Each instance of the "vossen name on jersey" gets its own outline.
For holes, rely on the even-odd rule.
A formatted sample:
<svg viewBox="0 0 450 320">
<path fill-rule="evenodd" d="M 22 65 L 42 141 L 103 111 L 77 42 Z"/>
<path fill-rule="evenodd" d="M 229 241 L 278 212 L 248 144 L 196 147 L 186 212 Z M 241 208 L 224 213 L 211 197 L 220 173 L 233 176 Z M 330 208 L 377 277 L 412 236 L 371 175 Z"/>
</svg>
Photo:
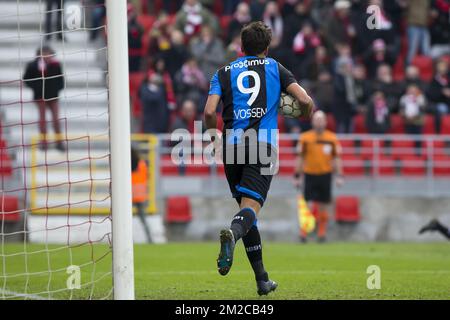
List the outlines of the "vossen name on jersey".
<svg viewBox="0 0 450 320">
<path fill-rule="evenodd" d="M 261 118 L 266 114 L 267 110 L 268 109 L 262 108 L 253 108 L 251 109 L 245 109 L 235 110 L 233 111 L 235 120 L 236 119 L 240 119 L 257 118 Z"/>
<path fill-rule="evenodd" d="M 225 66 L 224 71 L 226 72 L 232 69 L 237 68 L 247 68 L 253 66 L 266 64 L 266 65 L 270 64 L 270 61 L 267 59 L 253 59 L 249 60 L 244 60 L 234 63 L 230 65 Z"/>
</svg>

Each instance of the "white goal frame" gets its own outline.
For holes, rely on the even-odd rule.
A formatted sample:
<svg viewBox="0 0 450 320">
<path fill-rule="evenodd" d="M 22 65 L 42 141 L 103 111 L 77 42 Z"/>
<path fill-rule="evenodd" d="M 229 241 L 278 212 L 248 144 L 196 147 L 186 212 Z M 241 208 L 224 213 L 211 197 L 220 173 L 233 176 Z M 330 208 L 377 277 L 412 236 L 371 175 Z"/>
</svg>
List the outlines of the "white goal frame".
<svg viewBox="0 0 450 320">
<path fill-rule="evenodd" d="M 131 175 L 130 108 L 129 102 L 127 16 L 127 0 L 106 0 L 107 24 L 107 31 L 109 106 L 110 131 L 111 177 L 112 225 L 112 240 L 114 299 L 119 300 L 131 300 L 135 299 L 134 284 L 134 268 L 132 226 L 132 198 Z"/>
</svg>

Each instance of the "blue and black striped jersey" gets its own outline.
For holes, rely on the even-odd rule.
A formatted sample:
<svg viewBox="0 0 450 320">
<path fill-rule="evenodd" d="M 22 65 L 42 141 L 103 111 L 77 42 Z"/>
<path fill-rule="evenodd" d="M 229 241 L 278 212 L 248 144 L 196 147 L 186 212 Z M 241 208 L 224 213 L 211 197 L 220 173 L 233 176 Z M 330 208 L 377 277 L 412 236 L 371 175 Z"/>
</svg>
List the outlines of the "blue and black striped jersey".
<svg viewBox="0 0 450 320">
<path fill-rule="evenodd" d="M 261 58 L 254 56 L 244 56 L 221 68 L 215 73 L 211 80 L 209 94 L 222 96 L 223 108 L 224 133 L 227 143 L 238 144 L 243 133 L 249 129 L 255 129 L 258 134 L 258 141 L 276 145 L 276 140 L 278 107 L 281 91 L 286 92 L 286 88 L 296 81 L 291 72 L 274 59 L 270 58 Z"/>
</svg>

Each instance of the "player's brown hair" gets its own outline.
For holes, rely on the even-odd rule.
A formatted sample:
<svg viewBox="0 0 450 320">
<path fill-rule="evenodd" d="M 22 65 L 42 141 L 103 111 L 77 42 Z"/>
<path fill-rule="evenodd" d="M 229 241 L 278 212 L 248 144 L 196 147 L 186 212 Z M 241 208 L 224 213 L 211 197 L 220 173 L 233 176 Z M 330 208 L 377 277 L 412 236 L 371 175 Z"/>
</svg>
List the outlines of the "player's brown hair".
<svg viewBox="0 0 450 320">
<path fill-rule="evenodd" d="M 260 21 L 255 21 L 257 22 L 252 22 L 245 26 L 241 31 L 241 35 L 242 49 L 246 55 L 253 55 L 255 56 L 263 53 L 269 46 L 272 39 L 272 31 L 267 25 Z"/>
</svg>

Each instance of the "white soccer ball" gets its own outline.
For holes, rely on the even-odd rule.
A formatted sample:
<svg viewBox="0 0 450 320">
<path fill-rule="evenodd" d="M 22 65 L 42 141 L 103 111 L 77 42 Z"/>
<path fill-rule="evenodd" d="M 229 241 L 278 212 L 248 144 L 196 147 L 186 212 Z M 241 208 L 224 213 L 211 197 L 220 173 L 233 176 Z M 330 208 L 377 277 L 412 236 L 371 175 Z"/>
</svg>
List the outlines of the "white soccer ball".
<svg viewBox="0 0 450 320">
<path fill-rule="evenodd" d="M 279 112 L 282 115 L 289 118 L 297 118 L 301 116 L 302 115 L 302 111 L 299 103 L 295 98 L 290 95 L 285 93 L 281 93 L 280 99 Z"/>
</svg>

